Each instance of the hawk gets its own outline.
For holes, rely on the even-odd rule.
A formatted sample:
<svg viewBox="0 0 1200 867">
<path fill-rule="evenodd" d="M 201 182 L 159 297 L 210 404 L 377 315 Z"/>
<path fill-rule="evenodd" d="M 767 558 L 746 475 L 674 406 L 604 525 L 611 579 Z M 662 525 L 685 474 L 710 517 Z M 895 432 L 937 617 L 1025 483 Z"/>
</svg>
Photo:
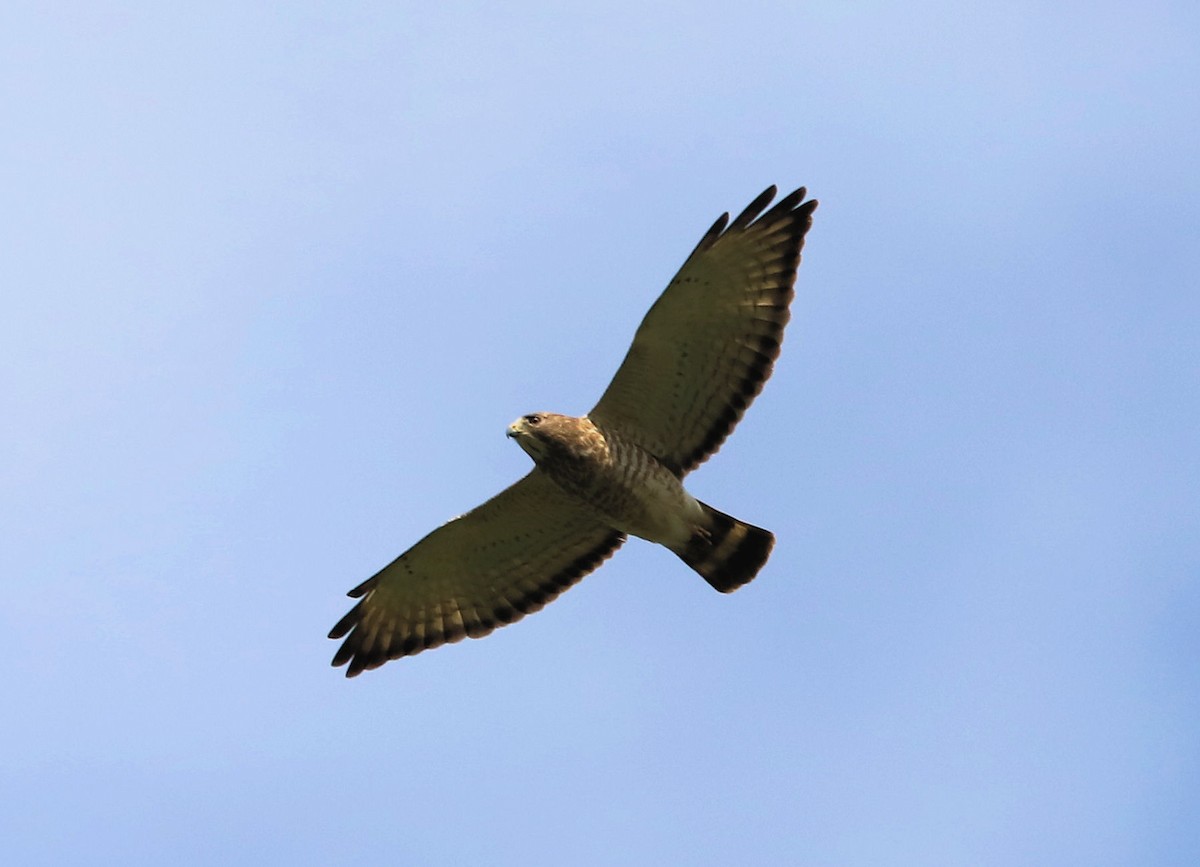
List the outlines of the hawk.
<svg viewBox="0 0 1200 867">
<path fill-rule="evenodd" d="M 707 232 L 639 326 L 630 349 L 606 391 L 589 414 L 578 418 L 545 412 L 523 415 L 506 430 L 536 465 L 526 476 L 482 505 L 438 528 L 347 595 L 360 600 L 329 632 L 330 639 L 344 639 L 331 664 L 348 665 L 347 676 L 466 637 L 477 638 L 541 608 L 606 560 L 632 535 L 666 546 L 720 592 L 731 592 L 756 577 L 774 547 L 774 535 L 703 504 L 684 489 L 682 479 L 720 447 L 771 374 L 787 321 L 803 242 L 817 204 L 801 187 L 767 210 L 777 191 L 772 185 L 731 222 L 724 213 Z"/>
</svg>

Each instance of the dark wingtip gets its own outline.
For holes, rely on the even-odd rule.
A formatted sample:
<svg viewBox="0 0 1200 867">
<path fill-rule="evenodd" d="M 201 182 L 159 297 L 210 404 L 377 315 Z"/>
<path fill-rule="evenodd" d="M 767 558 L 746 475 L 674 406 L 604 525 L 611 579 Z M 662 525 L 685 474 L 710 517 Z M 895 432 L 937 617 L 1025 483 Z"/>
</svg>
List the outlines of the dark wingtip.
<svg viewBox="0 0 1200 867">
<path fill-rule="evenodd" d="M 339 639 L 345 636 L 358 623 L 361 616 L 361 611 L 363 603 L 359 602 L 348 611 L 333 627 L 328 634 L 328 638 L 333 639 Z"/>
<path fill-rule="evenodd" d="M 724 232 L 729 220 L 729 213 L 725 212 L 717 219 L 703 236 L 689 256 L 693 256 L 711 246 Z"/>
<path fill-rule="evenodd" d="M 755 218 L 759 216 L 776 195 L 777 187 L 772 184 L 749 204 L 730 225 L 730 231 L 745 229 Z"/>
</svg>

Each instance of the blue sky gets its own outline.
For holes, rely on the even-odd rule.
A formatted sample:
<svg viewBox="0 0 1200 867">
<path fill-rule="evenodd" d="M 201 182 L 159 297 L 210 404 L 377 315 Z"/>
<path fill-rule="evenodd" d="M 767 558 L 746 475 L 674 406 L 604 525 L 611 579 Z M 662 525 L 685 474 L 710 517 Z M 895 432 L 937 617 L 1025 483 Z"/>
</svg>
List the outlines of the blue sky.
<svg viewBox="0 0 1200 867">
<path fill-rule="evenodd" d="M 1192 3 L 469 4 L 14 3 L 0 12 L 0 258 L 6 311 L 0 319 L 0 572 L 3 576 L 0 834 L 14 863 L 836 864 L 840 865 L 1195 864 L 1200 857 L 1200 350 L 1200 15 Z M 791 327 L 773 380 L 723 451 L 688 480 L 694 494 L 779 536 L 769 568 L 738 594 L 720 597 L 664 550 L 637 541 L 550 607 L 510 629 L 392 664 L 349 682 L 328 665 L 347 591 L 441 522 L 485 499 L 526 471 L 529 459 L 502 435 L 512 417 L 538 409 L 585 413 L 613 373 L 640 318 L 711 221 L 771 185 L 806 186 L 822 203 L 805 252 Z"/>
</svg>

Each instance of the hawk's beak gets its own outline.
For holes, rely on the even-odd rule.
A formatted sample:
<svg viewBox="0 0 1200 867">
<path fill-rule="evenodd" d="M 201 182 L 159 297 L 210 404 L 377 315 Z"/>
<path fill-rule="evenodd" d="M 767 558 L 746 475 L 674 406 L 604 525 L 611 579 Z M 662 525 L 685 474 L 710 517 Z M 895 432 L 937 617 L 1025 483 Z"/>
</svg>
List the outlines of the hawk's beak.
<svg viewBox="0 0 1200 867">
<path fill-rule="evenodd" d="M 514 422 L 507 427 L 506 434 L 507 438 L 517 438 L 520 432 L 520 427 L 519 429 L 520 421 Z"/>
</svg>

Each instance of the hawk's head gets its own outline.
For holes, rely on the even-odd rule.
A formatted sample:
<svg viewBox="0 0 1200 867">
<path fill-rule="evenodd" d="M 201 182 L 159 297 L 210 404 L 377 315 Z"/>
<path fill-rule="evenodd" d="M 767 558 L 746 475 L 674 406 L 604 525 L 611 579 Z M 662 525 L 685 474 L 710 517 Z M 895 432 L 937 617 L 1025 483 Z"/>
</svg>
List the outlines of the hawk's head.
<svg viewBox="0 0 1200 867">
<path fill-rule="evenodd" d="M 600 435 L 589 420 L 552 413 L 532 413 L 521 417 L 508 426 L 506 435 L 512 438 L 538 463 L 579 460 L 588 458 L 595 449 L 595 439 Z"/>
</svg>

